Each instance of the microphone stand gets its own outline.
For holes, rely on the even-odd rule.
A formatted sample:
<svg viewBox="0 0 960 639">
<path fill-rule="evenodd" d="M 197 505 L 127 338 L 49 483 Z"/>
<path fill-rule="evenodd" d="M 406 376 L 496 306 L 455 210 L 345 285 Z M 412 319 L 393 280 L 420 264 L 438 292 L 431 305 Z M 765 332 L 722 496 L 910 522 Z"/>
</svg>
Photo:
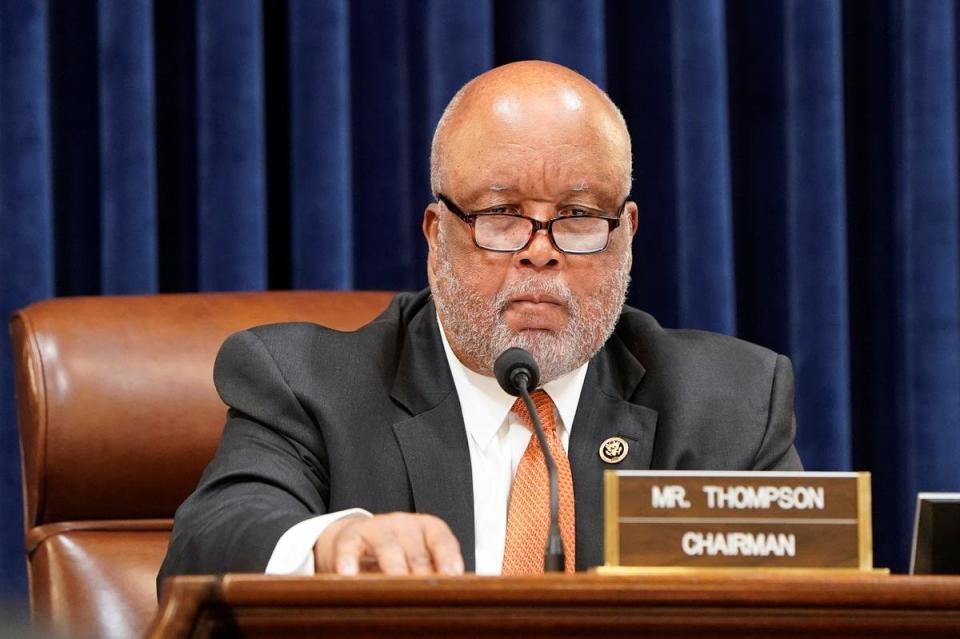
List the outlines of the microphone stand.
<svg viewBox="0 0 960 639">
<path fill-rule="evenodd" d="M 536 408 L 528 391 L 529 378 L 527 372 L 522 369 L 514 373 L 513 380 L 523 399 L 534 426 L 535 433 L 544 456 L 549 478 L 550 504 L 550 525 L 544 559 L 545 572 L 563 572 L 565 568 L 565 557 L 558 519 L 559 502 L 558 497 L 558 482 L 556 465 L 546 439 L 542 425 L 537 414 Z"/>
</svg>

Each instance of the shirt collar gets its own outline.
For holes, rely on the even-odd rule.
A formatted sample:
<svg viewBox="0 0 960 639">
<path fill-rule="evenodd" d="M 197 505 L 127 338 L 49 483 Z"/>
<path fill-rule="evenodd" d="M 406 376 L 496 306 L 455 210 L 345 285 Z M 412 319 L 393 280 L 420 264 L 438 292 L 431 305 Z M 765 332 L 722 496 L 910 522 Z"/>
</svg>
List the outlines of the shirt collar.
<svg viewBox="0 0 960 639">
<path fill-rule="evenodd" d="M 495 378 L 479 374 L 463 365 L 451 349 L 438 316 L 438 322 L 443 347 L 459 399 L 466 431 L 483 451 L 488 447 L 505 421 L 516 398 L 503 391 Z M 540 387 L 553 399 L 561 421 L 559 428 L 560 435 L 571 430 L 589 363 L 585 364 Z"/>
</svg>

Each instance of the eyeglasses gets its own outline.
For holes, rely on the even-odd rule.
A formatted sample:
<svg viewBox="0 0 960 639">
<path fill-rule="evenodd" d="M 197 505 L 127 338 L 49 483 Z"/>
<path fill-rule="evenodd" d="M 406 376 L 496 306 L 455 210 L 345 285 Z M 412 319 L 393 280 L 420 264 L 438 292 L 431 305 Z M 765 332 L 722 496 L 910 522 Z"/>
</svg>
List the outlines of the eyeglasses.
<svg viewBox="0 0 960 639">
<path fill-rule="evenodd" d="M 570 206 L 560 210 L 558 216 L 544 222 L 523 215 L 521 210 L 515 207 L 505 206 L 468 213 L 464 211 L 443 194 L 437 194 L 437 199 L 445 205 L 448 210 L 470 226 L 473 241 L 478 248 L 498 252 L 515 252 L 526 248 L 539 230 L 545 229 L 554 247 L 560 252 L 575 254 L 587 254 L 605 251 L 609 242 L 610 233 L 619 226 L 626 200 L 620 205 L 615 218 L 580 206 Z"/>
</svg>

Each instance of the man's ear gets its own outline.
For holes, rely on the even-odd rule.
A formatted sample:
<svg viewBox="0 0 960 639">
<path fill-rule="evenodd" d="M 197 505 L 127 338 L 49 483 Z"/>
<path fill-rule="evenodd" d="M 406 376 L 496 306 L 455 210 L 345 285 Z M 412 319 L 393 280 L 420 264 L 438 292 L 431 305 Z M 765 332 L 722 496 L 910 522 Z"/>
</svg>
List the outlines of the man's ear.
<svg viewBox="0 0 960 639">
<path fill-rule="evenodd" d="M 433 269 L 433 264 L 438 244 L 439 236 L 439 229 L 440 217 L 437 203 L 433 202 L 428 204 L 424 211 L 422 226 L 422 230 L 428 245 L 427 268 L 432 277 Z"/>
<path fill-rule="evenodd" d="M 631 201 L 626 204 L 631 226 L 631 236 L 635 236 L 637 232 L 638 228 L 638 207 L 635 202 Z"/>
<path fill-rule="evenodd" d="M 431 252 L 435 250 L 439 234 L 439 221 L 440 217 L 437 202 L 432 202 L 425 207 L 422 225 L 422 230 Z"/>
</svg>

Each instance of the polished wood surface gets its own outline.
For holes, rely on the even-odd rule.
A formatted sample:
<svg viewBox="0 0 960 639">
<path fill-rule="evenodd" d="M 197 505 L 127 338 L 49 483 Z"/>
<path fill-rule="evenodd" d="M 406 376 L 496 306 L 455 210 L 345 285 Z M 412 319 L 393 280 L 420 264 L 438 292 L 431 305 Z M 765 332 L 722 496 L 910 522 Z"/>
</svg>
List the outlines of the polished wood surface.
<svg viewBox="0 0 960 639">
<path fill-rule="evenodd" d="M 169 583 L 148 637 L 276 637 L 317 636 L 359 639 L 366 637 L 590 637 L 660 636 L 681 637 L 960 637 L 960 577 L 914 577 L 871 574 L 845 576 L 812 574 L 795 575 L 747 573 L 631 576 L 566 575 L 524 578 L 467 577 L 451 578 L 318 577 L 314 578 L 282 578 L 251 575 L 176 578 Z"/>
</svg>

